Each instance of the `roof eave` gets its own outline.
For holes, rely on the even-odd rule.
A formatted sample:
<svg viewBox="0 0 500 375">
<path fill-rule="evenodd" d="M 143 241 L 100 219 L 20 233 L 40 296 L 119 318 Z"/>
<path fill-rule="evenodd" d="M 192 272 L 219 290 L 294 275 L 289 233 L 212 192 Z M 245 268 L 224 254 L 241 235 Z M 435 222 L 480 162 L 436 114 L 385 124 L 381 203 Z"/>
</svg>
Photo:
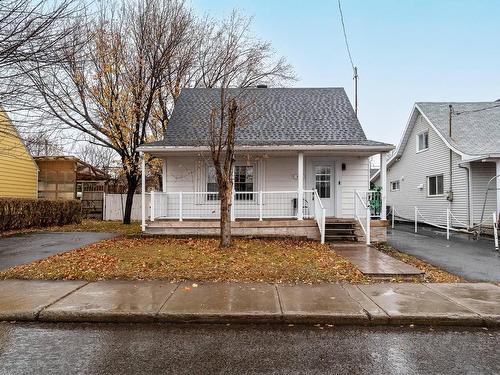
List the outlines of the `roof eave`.
<svg viewBox="0 0 500 375">
<path fill-rule="evenodd" d="M 387 152 L 392 150 L 396 147 L 392 145 L 262 145 L 256 146 L 252 145 L 244 146 L 235 146 L 235 151 L 345 151 L 366 151 L 378 153 L 379 152 Z M 151 146 L 145 145 L 141 145 L 138 149 L 138 151 L 145 152 L 196 152 L 209 151 L 209 147 L 205 146 L 161 146 L 155 145 Z"/>
</svg>

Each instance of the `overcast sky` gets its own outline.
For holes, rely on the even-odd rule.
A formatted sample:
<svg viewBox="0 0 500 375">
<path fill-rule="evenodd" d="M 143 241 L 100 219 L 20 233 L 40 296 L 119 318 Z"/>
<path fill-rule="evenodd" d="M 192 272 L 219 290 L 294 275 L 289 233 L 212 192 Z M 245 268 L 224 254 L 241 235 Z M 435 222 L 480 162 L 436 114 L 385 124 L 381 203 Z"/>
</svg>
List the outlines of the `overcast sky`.
<svg viewBox="0 0 500 375">
<path fill-rule="evenodd" d="M 368 138 L 397 144 L 414 102 L 419 101 L 492 101 L 500 98 L 500 0 L 377 0 L 342 0 L 342 6 L 353 58 L 359 69 L 359 116 Z M 299 79 L 295 86 L 306 87 L 344 87 L 353 103 L 352 71 L 346 52 L 339 16 L 337 0 L 191 0 L 193 7 L 200 13 L 208 13 L 218 17 L 227 16 L 234 7 L 254 17 L 253 30 L 257 36 L 270 41 L 279 54 L 284 55 L 294 67 Z"/>
</svg>

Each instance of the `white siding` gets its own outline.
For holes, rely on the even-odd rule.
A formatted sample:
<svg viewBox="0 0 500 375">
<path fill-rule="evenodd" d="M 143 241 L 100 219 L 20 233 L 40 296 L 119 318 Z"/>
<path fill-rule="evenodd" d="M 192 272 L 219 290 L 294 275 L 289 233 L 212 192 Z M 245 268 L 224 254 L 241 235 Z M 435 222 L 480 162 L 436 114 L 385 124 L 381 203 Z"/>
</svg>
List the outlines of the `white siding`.
<svg viewBox="0 0 500 375">
<path fill-rule="evenodd" d="M 387 172 L 387 204 L 395 207 L 399 215 L 410 220 L 414 219 L 414 207 L 417 206 L 422 214 L 428 221 L 441 225 L 446 225 L 446 209 L 450 203 L 446 200 L 446 193 L 449 189 L 450 180 L 449 165 L 449 149 L 421 115 L 418 115 L 406 146 L 399 161 L 395 162 Z M 467 176 L 467 171 L 457 165 L 462 160 L 458 154 L 453 153 L 452 162 L 454 199 L 450 206 L 453 213 L 459 221 L 467 225 L 468 221 Z M 443 174 L 445 196 L 433 197 L 427 197 L 427 176 L 439 175 Z M 429 130 L 429 150 L 416 153 L 416 135 L 425 130 Z M 400 191 L 390 192 L 390 181 L 400 180 Z M 459 222 L 455 221 L 454 226 L 460 226 Z M 419 190 L 419 186 L 424 187 Z"/>
<path fill-rule="evenodd" d="M 367 191 L 369 187 L 369 157 L 305 156 L 304 189 L 314 189 L 313 170 L 313 162 L 327 163 L 335 167 L 335 180 L 333 181 L 335 188 L 337 211 L 337 217 L 354 217 L 354 192 L 358 190 Z M 254 157 L 247 161 L 256 166 L 256 173 L 255 190 L 272 191 L 297 191 L 297 156 L 272 156 L 264 157 Z M 167 192 L 179 192 L 206 191 L 205 173 L 207 160 L 190 157 L 167 157 Z M 178 207 L 176 198 L 172 198 L 172 207 L 168 209 L 175 215 L 175 207 Z M 345 164 L 346 168 L 342 172 L 341 164 Z M 238 162 L 242 162 L 247 159 L 242 159 Z"/>
<path fill-rule="evenodd" d="M 474 215 L 474 224 L 478 224 L 480 221 L 484 203 L 487 186 L 490 179 L 495 176 L 496 171 L 496 167 L 495 163 L 489 163 L 476 162 L 471 163 L 472 187 L 472 203 Z M 484 219 L 489 219 L 491 215 L 496 209 L 496 190 L 490 190 L 488 193 L 488 197 L 484 213 Z M 490 185 L 490 189 L 496 189 L 495 180 Z"/>
<path fill-rule="evenodd" d="M 365 157 L 344 159 L 339 162 L 346 164 L 346 170 L 341 172 L 341 188 L 342 212 L 341 217 L 354 217 L 354 195 L 356 190 L 364 191 L 369 190 L 369 173 L 370 175 L 369 159 Z"/>
</svg>

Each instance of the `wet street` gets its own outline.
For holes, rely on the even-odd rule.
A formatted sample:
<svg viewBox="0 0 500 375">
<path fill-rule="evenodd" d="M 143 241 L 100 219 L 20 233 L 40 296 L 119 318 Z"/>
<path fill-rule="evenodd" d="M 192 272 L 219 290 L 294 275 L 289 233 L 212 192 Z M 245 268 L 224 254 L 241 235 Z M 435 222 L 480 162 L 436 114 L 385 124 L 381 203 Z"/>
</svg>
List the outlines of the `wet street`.
<svg viewBox="0 0 500 375">
<path fill-rule="evenodd" d="M 1 323 L 0 328 L 0 374 L 162 374 L 217 374 L 224 373 L 239 374 L 302 373 L 319 374 L 353 373 L 388 374 L 454 374 L 458 373 L 487 374 L 500 374 L 500 331 L 489 329 L 391 327 L 387 328 L 291 326 L 184 325 L 92 324 L 18 324 Z"/>
</svg>

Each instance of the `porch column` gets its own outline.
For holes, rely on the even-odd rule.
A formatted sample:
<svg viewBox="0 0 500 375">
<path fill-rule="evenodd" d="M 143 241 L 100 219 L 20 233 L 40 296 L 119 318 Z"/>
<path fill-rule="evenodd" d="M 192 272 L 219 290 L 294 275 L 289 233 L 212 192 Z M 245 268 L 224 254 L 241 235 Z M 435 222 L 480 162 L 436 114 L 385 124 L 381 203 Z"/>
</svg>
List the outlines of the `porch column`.
<svg viewBox="0 0 500 375">
<path fill-rule="evenodd" d="M 380 174 L 381 188 L 381 211 L 380 216 L 381 220 L 386 220 L 387 214 L 386 216 L 387 196 L 386 194 L 387 190 L 387 154 L 385 153 L 381 153 L 380 156 Z"/>
<path fill-rule="evenodd" d="M 146 170 L 144 153 L 140 151 L 141 163 L 141 207 L 142 223 L 141 228 L 142 226 L 142 231 L 145 231 L 146 227 Z"/>
<path fill-rule="evenodd" d="M 497 217 L 497 221 L 500 214 L 500 160 L 496 160 L 496 177 L 497 175 L 496 182 L 496 199 Z"/>
<path fill-rule="evenodd" d="M 167 159 L 165 156 L 162 160 L 162 192 L 166 193 L 167 191 L 166 187 L 167 183 Z"/>
<path fill-rule="evenodd" d="M 297 219 L 299 220 L 303 220 L 303 186 L 304 177 L 303 176 L 304 163 L 303 152 L 299 152 L 298 155 L 298 171 L 297 175 L 298 183 L 297 189 L 298 188 L 297 211 Z"/>
</svg>

